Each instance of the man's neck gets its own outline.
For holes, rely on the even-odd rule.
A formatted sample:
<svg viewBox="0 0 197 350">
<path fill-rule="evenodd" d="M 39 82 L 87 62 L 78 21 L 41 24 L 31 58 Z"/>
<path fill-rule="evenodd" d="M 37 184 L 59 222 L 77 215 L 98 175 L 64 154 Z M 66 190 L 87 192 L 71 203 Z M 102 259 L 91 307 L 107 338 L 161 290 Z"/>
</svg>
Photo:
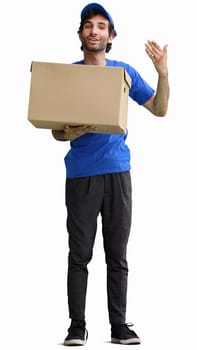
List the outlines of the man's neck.
<svg viewBox="0 0 197 350">
<path fill-rule="evenodd" d="M 105 53 L 101 52 L 102 53 L 94 53 L 84 52 L 84 64 L 91 65 L 96 65 L 105 66 L 106 64 L 106 62 Z"/>
</svg>

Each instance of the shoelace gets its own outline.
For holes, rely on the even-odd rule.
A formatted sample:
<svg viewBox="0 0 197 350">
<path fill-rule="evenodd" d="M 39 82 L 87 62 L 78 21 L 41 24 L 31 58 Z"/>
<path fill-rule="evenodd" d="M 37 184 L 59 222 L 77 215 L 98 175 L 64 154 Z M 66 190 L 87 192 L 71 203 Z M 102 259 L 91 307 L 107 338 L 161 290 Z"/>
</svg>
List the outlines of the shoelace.
<svg viewBox="0 0 197 350">
<path fill-rule="evenodd" d="M 69 329 L 67 330 L 70 331 L 73 329 L 79 328 L 80 329 L 83 331 L 85 331 L 84 339 L 87 340 L 88 338 L 88 331 L 85 327 L 84 329 L 84 324 L 79 322 L 74 323 L 76 322 L 72 323 Z"/>
<path fill-rule="evenodd" d="M 129 332 L 130 334 L 133 333 L 135 332 L 129 328 L 134 326 L 134 324 L 132 323 L 125 323 L 121 325 L 128 331 L 126 332 Z"/>
<path fill-rule="evenodd" d="M 131 327 L 135 325 L 132 323 L 125 323 L 124 325 L 128 327 Z"/>
</svg>

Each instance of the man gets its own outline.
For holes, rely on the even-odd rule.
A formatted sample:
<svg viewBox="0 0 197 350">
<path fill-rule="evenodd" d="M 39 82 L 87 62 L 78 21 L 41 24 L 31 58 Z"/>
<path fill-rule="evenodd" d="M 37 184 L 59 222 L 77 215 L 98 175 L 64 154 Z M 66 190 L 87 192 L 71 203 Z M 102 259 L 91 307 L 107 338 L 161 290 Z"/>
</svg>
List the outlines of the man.
<svg viewBox="0 0 197 350">
<path fill-rule="evenodd" d="M 71 140 L 71 147 L 65 158 L 65 162 L 67 174 L 66 187 L 67 225 L 69 236 L 68 283 L 68 303 L 71 322 L 64 345 L 85 345 L 87 338 L 85 315 L 85 307 L 88 271 L 87 266 L 91 259 L 96 232 L 96 225 L 98 214 L 102 215 L 102 226 L 105 256 L 107 267 L 107 288 L 109 319 L 111 326 L 111 342 L 122 344 L 140 344 L 140 340 L 136 333 L 125 323 L 126 311 L 127 288 L 128 268 L 126 254 L 131 222 L 131 190 L 130 167 L 130 151 L 125 142 L 128 135 L 120 135 L 100 134 L 92 127 L 83 126 L 79 127 L 66 126 L 63 131 L 51 131 L 56 140 Z M 120 67 L 124 67 L 132 79 L 132 86 L 128 95 L 139 104 L 143 106 L 156 116 L 164 116 L 167 111 L 169 92 L 167 60 L 167 44 L 163 49 L 154 41 L 148 41 L 145 45 L 145 50 L 152 61 L 158 75 L 158 83 L 156 92 L 146 83 L 135 69 L 128 64 L 106 59 L 106 53 L 110 50 L 116 34 L 112 17 L 100 4 L 92 3 L 84 7 L 81 13 L 81 22 L 78 32 L 84 59 L 74 64 L 81 64 Z"/>
</svg>

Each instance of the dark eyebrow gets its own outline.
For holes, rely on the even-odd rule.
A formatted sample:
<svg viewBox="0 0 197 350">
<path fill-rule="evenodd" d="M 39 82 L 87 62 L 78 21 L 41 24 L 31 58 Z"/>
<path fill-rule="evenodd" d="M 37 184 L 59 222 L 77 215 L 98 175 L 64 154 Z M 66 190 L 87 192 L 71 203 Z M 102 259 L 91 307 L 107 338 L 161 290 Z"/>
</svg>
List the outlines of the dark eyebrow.
<svg viewBox="0 0 197 350">
<path fill-rule="evenodd" d="M 91 20 L 87 20 L 83 22 L 85 23 L 83 24 L 92 24 Z M 106 25 L 107 27 L 107 23 L 105 22 L 99 21 L 98 24 Z"/>
<path fill-rule="evenodd" d="M 101 24 L 107 26 L 107 23 L 105 22 L 98 22 L 98 24 Z"/>
</svg>

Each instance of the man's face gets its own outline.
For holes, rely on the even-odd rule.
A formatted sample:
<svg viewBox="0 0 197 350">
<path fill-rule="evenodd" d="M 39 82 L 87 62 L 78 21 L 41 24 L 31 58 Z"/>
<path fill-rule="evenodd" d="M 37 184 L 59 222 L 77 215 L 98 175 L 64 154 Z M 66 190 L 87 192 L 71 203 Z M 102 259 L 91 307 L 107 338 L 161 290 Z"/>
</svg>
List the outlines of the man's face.
<svg viewBox="0 0 197 350">
<path fill-rule="evenodd" d="M 84 22 L 82 33 L 79 35 L 83 48 L 84 51 L 93 52 L 105 51 L 107 44 L 112 42 L 113 38 L 113 36 L 109 36 L 109 22 L 106 18 L 101 15 L 97 15 Z"/>
</svg>

